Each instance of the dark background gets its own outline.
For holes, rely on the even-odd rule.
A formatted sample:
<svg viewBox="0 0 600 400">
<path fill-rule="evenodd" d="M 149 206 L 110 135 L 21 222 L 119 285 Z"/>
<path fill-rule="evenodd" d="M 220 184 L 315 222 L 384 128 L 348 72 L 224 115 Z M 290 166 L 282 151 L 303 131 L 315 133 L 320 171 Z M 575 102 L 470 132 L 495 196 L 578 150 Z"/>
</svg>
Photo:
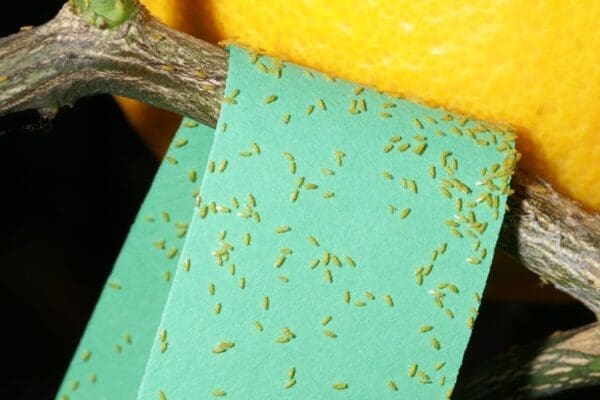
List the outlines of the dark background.
<svg viewBox="0 0 600 400">
<path fill-rule="evenodd" d="M 111 96 L 99 96 L 79 101 L 73 109 L 63 109 L 52 122 L 44 121 L 33 111 L 0 118 L 0 299 L 2 306 L 2 358 L 6 370 L 1 376 L 2 398 L 19 399 L 51 399 L 55 393 L 131 223 L 159 164 L 129 126 Z M 577 303 L 547 305 L 512 301 L 484 300 L 476 327 L 467 351 L 462 372 L 473 370 L 482 361 L 515 344 L 524 344 L 544 337 L 557 330 L 569 329 L 593 321 L 593 315 Z M 52 18 L 65 0 L 11 2 L 11 10 L 4 7 L 0 15 L 0 37 L 16 32 L 23 25 L 38 25 Z M 592 390 L 582 390 L 554 398 L 591 399 Z"/>
</svg>

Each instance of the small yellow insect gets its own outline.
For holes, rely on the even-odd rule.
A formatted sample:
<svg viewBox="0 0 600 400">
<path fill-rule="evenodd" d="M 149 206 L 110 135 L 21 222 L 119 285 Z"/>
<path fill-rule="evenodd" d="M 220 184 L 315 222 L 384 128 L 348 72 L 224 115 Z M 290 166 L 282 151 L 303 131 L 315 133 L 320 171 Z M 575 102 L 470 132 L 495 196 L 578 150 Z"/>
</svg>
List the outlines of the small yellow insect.
<svg viewBox="0 0 600 400">
<path fill-rule="evenodd" d="M 167 351 L 168 347 L 168 342 L 164 341 L 166 342 L 161 342 L 159 349 L 160 353 L 165 353 Z"/>
<path fill-rule="evenodd" d="M 435 179 L 436 175 L 436 170 L 435 166 L 431 165 L 428 170 L 429 176 L 433 179 Z"/>
<path fill-rule="evenodd" d="M 332 338 L 337 338 L 337 334 L 336 334 L 330 330 L 324 330 L 323 332 L 325 336 Z"/>
<path fill-rule="evenodd" d="M 381 172 L 381 176 L 385 179 L 389 180 L 393 180 L 394 178 L 392 174 L 386 171 L 382 171 L 384 172 Z"/>
<path fill-rule="evenodd" d="M 285 233 L 290 231 L 292 229 L 288 226 L 278 226 L 275 230 L 276 233 L 280 234 Z"/>
<path fill-rule="evenodd" d="M 412 146 L 408 143 L 402 143 L 397 147 L 397 151 L 402 152 L 406 151 L 407 149 L 411 147 Z"/>
<path fill-rule="evenodd" d="M 340 260 L 337 255 L 332 255 L 331 257 L 331 261 L 333 264 L 334 265 L 338 267 L 342 267 L 340 266 L 342 265 Z"/>
<path fill-rule="evenodd" d="M 237 104 L 237 101 L 233 98 L 229 96 L 224 96 L 223 98 L 223 102 L 229 105 L 233 105 Z"/>
<path fill-rule="evenodd" d="M 284 388 L 287 389 L 288 389 L 292 387 L 296 384 L 296 380 L 294 379 L 290 379 L 285 383 Z"/>
<path fill-rule="evenodd" d="M 349 303 L 350 301 L 351 296 L 350 295 L 349 291 L 344 291 L 342 297 L 344 301 L 344 302 Z"/>
<path fill-rule="evenodd" d="M 284 263 L 286 258 L 282 256 L 282 257 L 277 258 L 274 263 L 274 267 L 276 268 L 280 268 L 283 264 Z"/>
<path fill-rule="evenodd" d="M 235 347 L 235 343 L 230 341 L 222 341 L 224 342 L 219 342 L 212 350 L 212 352 L 216 354 L 220 354 L 225 352 Z"/>
<path fill-rule="evenodd" d="M 394 306 L 393 297 L 392 299 L 391 295 L 385 295 L 384 298 L 384 300 L 388 306 L 392 307 Z"/>
<path fill-rule="evenodd" d="M 447 248 L 447 243 L 442 243 L 438 248 L 439 252 L 442 254 L 444 254 Z"/>
<path fill-rule="evenodd" d="M 420 119 L 414 118 L 413 121 L 412 120 L 414 126 L 419 129 L 423 129 L 423 125 L 422 124 L 419 120 Z"/>
<path fill-rule="evenodd" d="M 187 139 L 183 138 L 179 138 L 175 143 L 175 146 L 178 148 L 185 146 L 188 142 Z"/>
<path fill-rule="evenodd" d="M 82 354 L 81 359 L 85 362 L 89 361 L 89 360 L 91 357 L 91 352 L 86 350 Z"/>
<path fill-rule="evenodd" d="M 408 188 L 409 186 L 410 191 L 416 194 L 418 191 L 416 183 L 414 180 L 410 180 L 408 183 Z"/>
<path fill-rule="evenodd" d="M 420 383 L 424 384 L 429 383 L 430 383 L 430 378 L 425 372 L 421 371 L 417 371 L 416 375 L 418 376 Z"/>
<path fill-rule="evenodd" d="M 296 189 L 295 189 L 290 193 L 289 197 L 290 201 L 295 202 L 297 200 L 299 193 L 300 192 Z"/>
<path fill-rule="evenodd" d="M 421 143 L 412 150 L 414 154 L 421 155 L 423 154 L 427 147 L 427 144 L 425 143 Z"/>
<path fill-rule="evenodd" d="M 402 219 L 404 219 L 410 214 L 411 210 L 410 208 L 404 208 L 404 209 L 400 211 L 399 216 Z"/>
<path fill-rule="evenodd" d="M 296 335 L 292 332 L 290 328 L 286 327 L 285 326 L 282 330 L 283 335 L 291 339 L 296 337 Z"/>
<path fill-rule="evenodd" d="M 345 256 L 344 259 L 345 263 L 349 266 L 352 267 L 356 267 L 356 264 L 354 260 L 349 256 Z"/>
<path fill-rule="evenodd" d="M 418 286 L 421 286 L 423 282 L 423 275 L 421 274 L 419 274 L 415 276 L 415 280 Z"/>
<path fill-rule="evenodd" d="M 412 378 L 413 377 L 414 377 L 417 371 L 417 364 L 411 364 L 408 369 L 408 376 Z"/>
<path fill-rule="evenodd" d="M 467 317 L 467 326 L 469 329 L 473 329 L 475 321 L 473 317 L 472 316 L 468 316 L 470 317 Z"/>
<path fill-rule="evenodd" d="M 278 97 L 275 95 L 270 95 L 266 97 L 265 96 L 264 102 L 265 104 L 269 104 L 277 100 Z"/>
</svg>

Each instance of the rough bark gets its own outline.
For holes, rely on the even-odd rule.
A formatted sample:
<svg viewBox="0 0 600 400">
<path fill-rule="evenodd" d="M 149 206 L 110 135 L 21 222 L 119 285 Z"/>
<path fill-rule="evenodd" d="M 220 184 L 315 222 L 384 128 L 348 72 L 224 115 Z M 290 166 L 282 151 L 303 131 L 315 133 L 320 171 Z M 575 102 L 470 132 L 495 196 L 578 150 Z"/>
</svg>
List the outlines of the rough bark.
<svg viewBox="0 0 600 400">
<path fill-rule="evenodd" d="M 0 39 L 0 115 L 30 109 L 37 109 L 51 117 L 60 107 L 73 104 L 78 98 L 103 93 L 110 93 L 141 100 L 152 105 L 185 115 L 207 124 L 214 125 L 218 116 L 227 67 L 227 56 L 224 50 L 169 28 L 154 18 L 143 7 L 128 20 L 114 29 L 100 29 L 90 25 L 72 12 L 67 4 L 53 20 L 37 28 Z"/>
<path fill-rule="evenodd" d="M 27 109 L 37 109 L 50 116 L 62 106 L 71 104 L 81 97 L 102 93 L 112 93 L 136 99 L 187 116 L 214 127 L 219 114 L 227 68 L 227 58 L 224 50 L 169 28 L 156 20 L 142 7 L 127 21 L 113 29 L 103 30 L 88 24 L 65 6 L 55 19 L 38 28 L 0 39 L 0 115 Z M 513 180 L 514 195 L 508 200 L 511 209 L 506 217 L 500 238 L 500 246 L 519 260 L 529 269 L 585 304 L 596 313 L 600 313 L 600 216 L 583 210 L 578 204 L 560 196 L 548 184 L 519 170 Z"/>
<path fill-rule="evenodd" d="M 560 195 L 552 189 L 550 185 L 536 178 L 519 171 L 513 178 L 511 186 L 515 193 L 507 199 L 510 210 L 505 216 L 499 240 L 499 246 L 516 258 L 526 267 L 559 289 L 569 294 L 583 303 L 598 315 L 600 310 L 600 215 L 584 211 L 579 204 Z"/>
<path fill-rule="evenodd" d="M 600 385 L 600 322 L 565 332 L 558 332 L 543 341 L 513 348 L 508 352 L 493 359 L 480 367 L 473 374 L 460 377 L 452 399 L 486 400 L 505 399 L 533 399 L 546 397 L 559 392 L 584 387 Z"/>
</svg>

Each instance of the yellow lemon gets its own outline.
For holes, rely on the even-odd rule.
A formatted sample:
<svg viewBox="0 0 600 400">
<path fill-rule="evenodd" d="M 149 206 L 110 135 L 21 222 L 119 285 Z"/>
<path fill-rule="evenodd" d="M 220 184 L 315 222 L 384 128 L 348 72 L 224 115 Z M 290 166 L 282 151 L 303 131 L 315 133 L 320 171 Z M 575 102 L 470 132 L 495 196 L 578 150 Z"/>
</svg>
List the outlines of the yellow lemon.
<svg viewBox="0 0 600 400">
<path fill-rule="evenodd" d="M 291 0 L 142 0 L 152 13 L 174 27 L 215 43 L 228 38 L 263 50 L 269 54 L 350 80 L 487 120 L 508 123 L 519 132 L 518 147 L 523 154 L 522 164 L 530 171 L 548 180 L 559 190 L 594 210 L 600 210 L 600 28 L 600 3 L 596 0 L 544 0 L 536 2 L 517 0 L 421 0 L 411 1 L 389 0 Z M 138 108 L 131 117 L 140 129 L 157 122 Z"/>
</svg>

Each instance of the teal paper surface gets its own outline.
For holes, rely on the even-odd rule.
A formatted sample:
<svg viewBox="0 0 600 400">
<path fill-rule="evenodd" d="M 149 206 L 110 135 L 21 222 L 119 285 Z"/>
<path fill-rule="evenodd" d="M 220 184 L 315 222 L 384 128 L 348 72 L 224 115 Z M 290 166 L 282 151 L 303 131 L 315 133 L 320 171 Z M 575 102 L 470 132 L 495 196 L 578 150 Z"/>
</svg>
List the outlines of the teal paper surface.
<svg viewBox="0 0 600 400">
<path fill-rule="evenodd" d="M 503 216 L 506 193 L 515 160 L 513 134 L 476 121 L 355 86 L 314 72 L 231 47 L 226 95 L 201 193 L 180 262 L 191 262 L 191 271 L 177 270 L 137 399 L 183 400 L 222 397 L 229 399 L 435 399 L 450 396 L 476 315 Z"/>
<path fill-rule="evenodd" d="M 138 390 L 160 318 L 177 264 L 194 206 L 194 192 L 198 191 L 214 136 L 213 130 L 188 120 L 182 124 L 173 141 L 131 229 L 69 367 L 56 399 L 116 400 L 134 398 Z"/>
</svg>

